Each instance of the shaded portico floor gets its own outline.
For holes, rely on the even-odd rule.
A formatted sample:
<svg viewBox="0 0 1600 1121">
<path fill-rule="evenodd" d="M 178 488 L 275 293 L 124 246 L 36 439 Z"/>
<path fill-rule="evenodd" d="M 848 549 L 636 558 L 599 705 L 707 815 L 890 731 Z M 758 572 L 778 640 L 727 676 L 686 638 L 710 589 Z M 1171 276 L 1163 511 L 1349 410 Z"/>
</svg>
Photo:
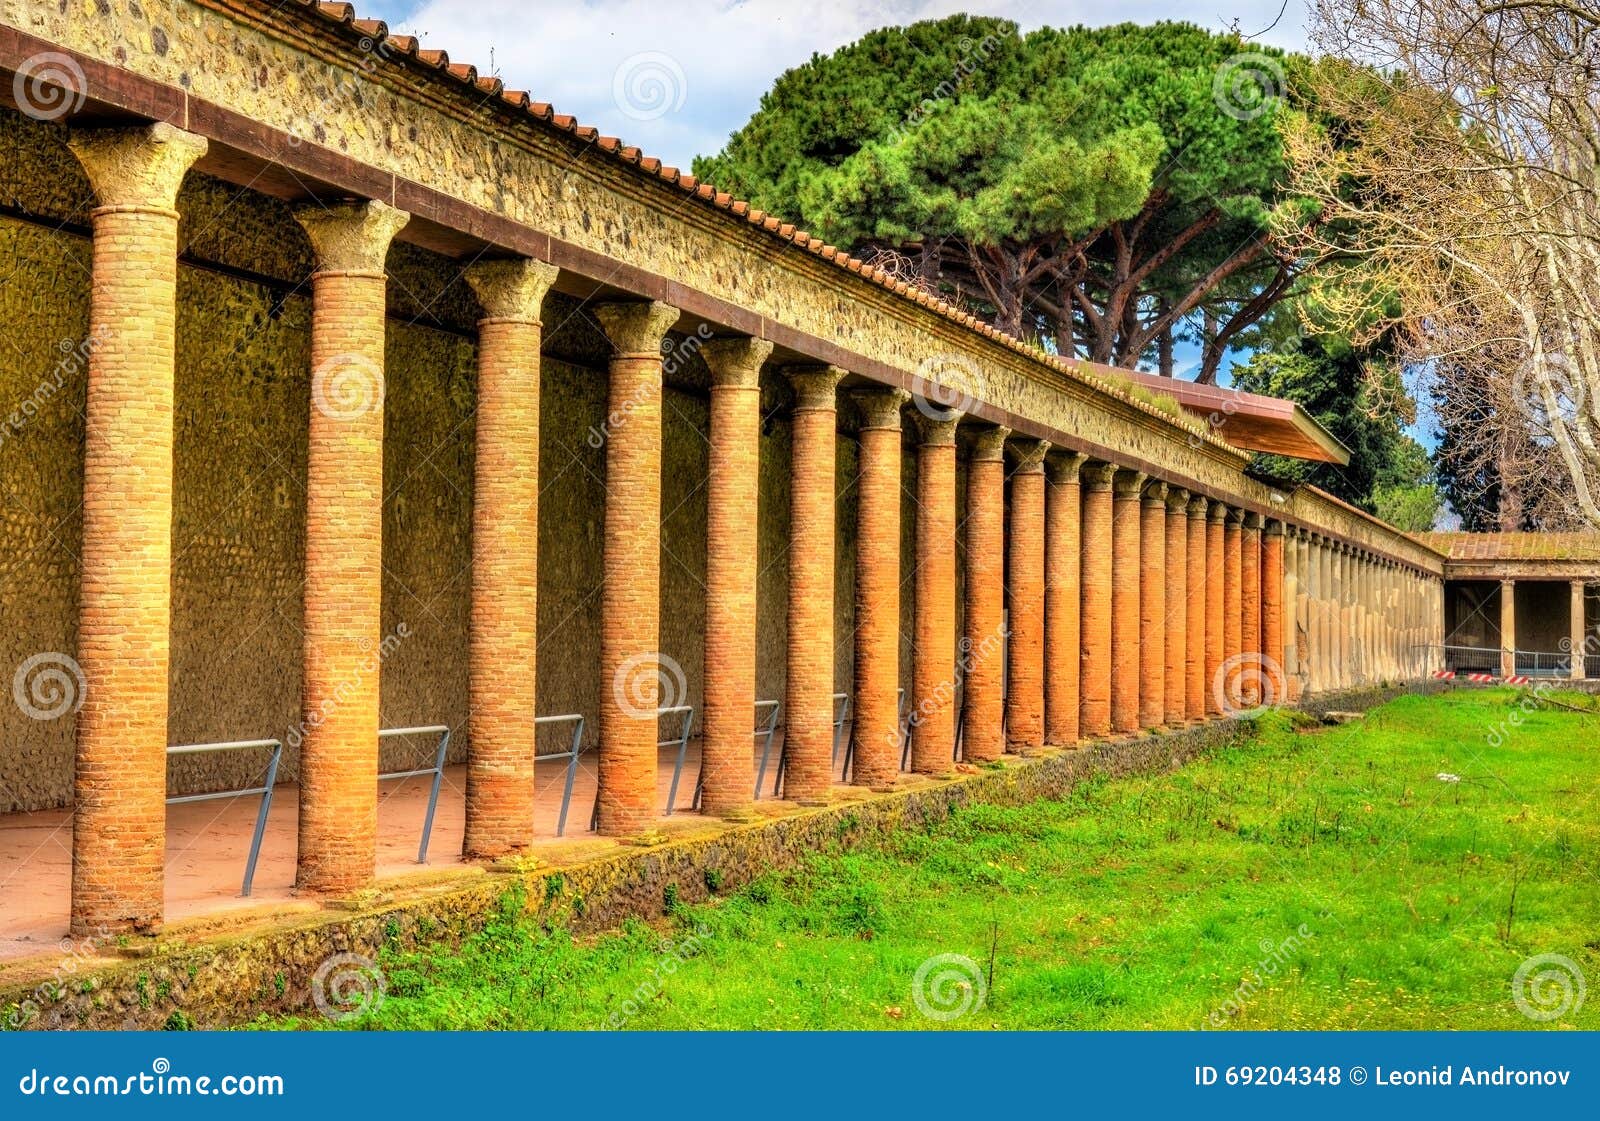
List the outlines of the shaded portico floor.
<svg viewBox="0 0 1600 1121">
<path fill-rule="evenodd" d="M 319 901 L 298 898 L 294 892 L 298 787 L 282 783 L 275 794 L 250 897 L 239 895 L 260 797 L 169 805 L 165 891 L 167 921 L 214 917 L 225 921 L 228 912 L 270 905 L 317 910 Z M 62 809 L 0 816 L 0 962 L 49 951 L 67 935 L 71 870 L 71 811 Z M 379 793 L 378 877 L 380 882 L 461 865 L 465 813 L 465 766 L 446 768 L 425 867 L 415 862 L 432 779 L 427 775 L 381 783 Z M 537 766 L 536 834 L 541 840 L 541 855 L 556 859 L 562 851 L 598 843 L 588 828 L 597 788 L 596 753 L 586 752 L 580 759 L 563 839 L 555 831 L 567 772 L 564 760 Z M 698 817 L 691 808 L 700 761 L 698 740 L 688 745 L 675 804 L 679 821 Z M 666 808 L 677 747 L 661 747 L 658 762 L 658 804 Z M 770 799 L 781 734 L 773 745 L 762 799 Z"/>
</svg>

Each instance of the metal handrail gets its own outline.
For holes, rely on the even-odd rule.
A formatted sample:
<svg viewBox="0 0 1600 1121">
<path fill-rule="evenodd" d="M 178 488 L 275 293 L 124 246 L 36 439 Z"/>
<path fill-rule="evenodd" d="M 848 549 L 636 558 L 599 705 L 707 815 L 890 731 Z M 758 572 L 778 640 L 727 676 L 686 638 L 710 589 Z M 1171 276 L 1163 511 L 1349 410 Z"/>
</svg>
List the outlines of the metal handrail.
<svg viewBox="0 0 1600 1121">
<path fill-rule="evenodd" d="M 378 737 L 380 744 L 384 739 L 415 735 L 436 734 L 440 736 L 435 755 L 435 762 L 432 767 L 379 774 L 376 780 L 380 782 L 432 774 L 433 778 L 417 859 L 417 864 L 425 864 L 441 786 L 451 730 L 445 725 L 432 725 L 380 730 Z"/>
<path fill-rule="evenodd" d="M 665 814 L 670 815 L 675 812 L 676 796 L 680 783 L 681 773 L 685 762 L 688 741 L 691 735 L 695 709 L 690 705 L 678 705 L 658 709 L 656 715 L 658 726 L 661 718 L 677 714 L 683 714 L 683 721 L 679 735 L 670 739 L 657 741 L 656 747 L 677 745 L 676 759 Z"/>
<path fill-rule="evenodd" d="M 757 737 L 765 736 L 759 768 L 755 784 L 754 797 L 759 799 L 767 768 L 771 749 L 774 738 L 781 706 L 778 700 L 756 701 L 754 708 L 758 712 L 765 708 L 768 714 L 765 721 L 759 724 L 752 734 Z M 786 749 L 781 751 L 774 777 L 773 796 L 777 798 L 784 775 L 787 753 Z"/>
<path fill-rule="evenodd" d="M 261 739 L 167 746 L 166 757 L 226 751 L 272 748 L 263 786 L 209 793 L 167 797 L 165 801 L 167 805 L 261 795 L 241 892 L 242 896 L 247 897 L 251 894 L 254 875 L 269 813 L 283 748 L 281 741 L 274 739 Z"/>
<path fill-rule="evenodd" d="M 535 728 L 572 722 L 574 727 L 570 746 L 568 752 L 539 755 L 535 744 L 535 763 L 568 760 L 564 791 L 558 821 L 557 837 L 563 836 L 571 798 L 574 790 L 575 778 L 582 746 L 582 739 L 585 726 L 585 717 L 581 714 L 574 713 L 541 717 L 534 720 Z"/>
</svg>

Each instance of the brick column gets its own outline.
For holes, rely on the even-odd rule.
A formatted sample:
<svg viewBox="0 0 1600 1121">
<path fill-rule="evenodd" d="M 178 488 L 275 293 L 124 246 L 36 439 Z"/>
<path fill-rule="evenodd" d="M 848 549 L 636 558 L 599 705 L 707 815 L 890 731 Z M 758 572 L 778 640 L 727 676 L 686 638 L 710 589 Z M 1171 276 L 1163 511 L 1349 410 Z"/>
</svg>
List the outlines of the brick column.
<svg viewBox="0 0 1600 1121">
<path fill-rule="evenodd" d="M 1206 716 L 1215 716 L 1222 712 L 1218 697 L 1224 657 L 1224 584 L 1226 579 L 1224 522 L 1229 514 L 1225 503 L 1212 501 L 1208 510 L 1206 538 L 1204 703 Z"/>
<path fill-rule="evenodd" d="M 1081 629 L 1080 692 L 1080 737 L 1087 739 L 1103 738 L 1110 730 L 1112 654 L 1113 504 L 1112 486 L 1116 468 L 1110 464 L 1096 463 L 1082 468 L 1081 573 L 1080 623 Z"/>
<path fill-rule="evenodd" d="M 1569 629 L 1571 652 L 1570 676 L 1574 679 L 1582 679 L 1586 676 L 1585 669 L 1585 581 L 1578 579 L 1570 581 L 1570 606 Z"/>
<path fill-rule="evenodd" d="M 904 391 L 875 387 L 855 394 L 861 416 L 857 491 L 856 594 L 854 692 L 852 699 L 853 783 L 881 791 L 893 789 L 900 769 L 898 688 L 900 627 L 902 407 L 909 398 Z"/>
<path fill-rule="evenodd" d="M 1308 644 L 1307 673 L 1307 692 L 1315 694 L 1323 691 L 1325 666 L 1323 597 L 1325 593 L 1321 540 L 1314 533 L 1307 538 L 1308 586 L 1307 619 Z"/>
<path fill-rule="evenodd" d="M 464 273 L 486 314 L 478 323 L 478 399 L 475 419 L 471 599 L 468 646 L 469 742 L 463 852 L 470 857 L 490 858 L 527 849 L 534 839 L 538 533 L 541 305 L 559 270 L 545 262 L 525 259 L 479 261 Z"/>
<path fill-rule="evenodd" d="M 297 886 L 306 891 L 347 891 L 369 884 L 375 875 L 380 668 L 375 653 L 381 642 L 381 599 L 386 256 L 390 243 L 409 216 L 378 201 L 306 206 L 295 213 L 314 249 L 311 397 L 308 454 L 302 705 L 304 734 L 300 757 L 299 836 Z"/>
<path fill-rule="evenodd" d="M 1014 463 L 1010 480 L 1010 513 L 1008 532 L 1009 639 L 1006 708 L 1007 751 L 1024 756 L 1035 752 L 1044 744 L 1045 518 L 1045 485 L 1044 460 L 1050 444 L 1037 440 L 1024 440 L 1011 442 Z"/>
<path fill-rule="evenodd" d="M 1284 551 L 1284 523 L 1269 519 L 1261 532 L 1261 649 L 1263 653 L 1260 690 L 1257 703 L 1281 704 L 1288 700 L 1287 691 L 1284 613 L 1285 592 Z"/>
<path fill-rule="evenodd" d="M 761 412 L 760 372 L 772 349 L 772 342 L 749 337 L 708 340 L 700 349 L 711 379 L 707 524 L 706 606 L 702 733 L 703 813 L 734 819 L 749 818 L 755 783 L 752 742 L 756 696 L 758 505 Z"/>
<path fill-rule="evenodd" d="M 912 770 L 922 774 L 948 774 L 953 768 L 955 743 L 957 670 L 956 665 L 956 464 L 955 433 L 960 414 L 951 410 L 931 410 L 914 413 L 920 435 L 917 463 L 917 512 L 915 530 L 914 656 L 912 701 Z"/>
<path fill-rule="evenodd" d="M 607 836 L 634 834 L 650 826 L 662 814 L 657 795 L 657 709 L 660 702 L 659 577 L 661 493 L 662 342 L 680 311 L 658 301 L 600 304 L 594 311 L 613 348 L 609 371 L 601 607 L 599 727 L 599 833 Z"/>
<path fill-rule="evenodd" d="M 1203 496 L 1195 495 L 1187 503 L 1186 579 L 1185 720 L 1196 721 L 1205 719 L 1209 689 L 1206 666 L 1207 658 L 1207 515 L 1209 503 Z"/>
<path fill-rule="evenodd" d="M 1226 666 L 1238 666 L 1242 652 L 1243 619 L 1242 526 L 1244 511 L 1231 508 L 1224 524 L 1224 578 L 1223 659 Z"/>
<path fill-rule="evenodd" d="M 1350 566 L 1350 545 L 1338 544 L 1333 551 L 1333 571 L 1334 609 L 1333 623 L 1334 643 L 1334 662 L 1339 672 L 1339 689 L 1349 689 L 1354 682 L 1350 660 Z"/>
<path fill-rule="evenodd" d="M 1296 527 L 1279 522 L 1281 533 L 1281 548 L 1284 578 L 1282 592 L 1282 656 L 1281 663 L 1286 700 L 1291 704 L 1297 704 L 1301 695 L 1298 667 L 1301 654 L 1297 623 L 1301 581 L 1299 569 L 1298 534 Z"/>
<path fill-rule="evenodd" d="M 1165 723 L 1166 678 L 1165 673 L 1166 653 L 1165 518 L 1167 486 L 1157 481 L 1146 485 L 1141 499 L 1140 516 L 1140 536 L 1139 725 L 1145 729 L 1153 729 Z"/>
<path fill-rule="evenodd" d="M 1142 518 L 1141 502 L 1146 476 L 1141 472 L 1123 471 L 1115 476 L 1112 533 L 1111 630 L 1112 634 L 1111 730 L 1119 735 L 1137 732 L 1140 726 L 1141 620 L 1142 567 L 1141 562 Z"/>
<path fill-rule="evenodd" d="M 1260 689 L 1263 648 L 1261 630 L 1262 589 L 1261 558 L 1261 533 L 1263 522 L 1261 515 L 1250 512 L 1243 520 L 1241 535 L 1241 655 L 1247 670 L 1241 680 L 1241 699 L 1248 708 L 1260 705 Z"/>
<path fill-rule="evenodd" d="M 1301 695 L 1308 695 L 1315 691 L 1314 668 L 1317 657 L 1317 637 L 1319 633 L 1316 623 L 1317 602 L 1316 598 L 1318 587 L 1315 546 L 1309 531 L 1301 529 L 1297 536 L 1297 548 L 1300 570 L 1300 592 L 1297 607 L 1298 618 L 1300 659 L 1297 672 L 1301 685 Z"/>
<path fill-rule="evenodd" d="M 1188 638 L 1187 608 L 1188 602 L 1187 510 L 1189 491 L 1169 487 L 1166 500 L 1165 523 L 1165 583 L 1166 641 L 1164 673 L 1165 685 L 1164 711 L 1165 723 L 1175 726 L 1185 723 L 1188 676 L 1186 653 Z"/>
<path fill-rule="evenodd" d="M 156 930 L 162 922 L 168 698 L 177 243 L 176 195 L 188 168 L 206 151 L 206 140 L 163 124 L 147 127 L 74 133 L 69 145 L 85 169 L 95 196 L 91 282 L 77 660 L 81 674 L 70 700 L 80 704 L 76 732 L 70 927 L 74 933 Z"/>
<path fill-rule="evenodd" d="M 1324 537 L 1319 547 L 1321 588 L 1320 602 L 1322 623 L 1319 656 L 1322 692 L 1337 690 L 1336 651 L 1337 647 L 1335 597 L 1333 561 L 1333 543 Z"/>
<path fill-rule="evenodd" d="M 845 371 L 833 366 L 807 366 L 787 370 L 795 394 L 792 425 L 791 484 L 786 692 L 784 706 L 785 797 L 808 806 L 826 803 L 830 791 L 834 678 L 834 620 L 836 483 L 836 388 Z"/>
<path fill-rule="evenodd" d="M 1080 475 L 1084 457 L 1076 453 L 1047 460 L 1045 616 L 1045 742 L 1054 745 L 1070 745 L 1080 739 L 1080 712 L 1082 501 Z"/>
<path fill-rule="evenodd" d="M 963 747 L 967 762 L 993 761 L 1004 753 L 1003 706 L 1005 630 L 1004 611 L 1004 548 L 1005 478 L 1004 443 L 1011 430 L 1002 426 L 979 430 L 973 440 L 967 478 L 965 613 L 965 660 Z"/>
<path fill-rule="evenodd" d="M 1509 676 L 1515 674 L 1516 626 L 1515 619 L 1515 584 L 1513 580 L 1504 579 L 1500 583 L 1501 676 Z"/>
</svg>

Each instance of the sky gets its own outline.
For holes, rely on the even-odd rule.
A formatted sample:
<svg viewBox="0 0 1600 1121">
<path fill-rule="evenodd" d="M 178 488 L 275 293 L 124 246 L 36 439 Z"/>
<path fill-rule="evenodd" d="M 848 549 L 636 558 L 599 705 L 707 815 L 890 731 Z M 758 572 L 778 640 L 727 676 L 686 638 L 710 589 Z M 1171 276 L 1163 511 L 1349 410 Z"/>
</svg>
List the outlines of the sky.
<svg viewBox="0 0 1600 1121">
<path fill-rule="evenodd" d="M 1219 32 L 1234 28 L 1260 42 L 1292 49 L 1304 46 L 1303 0 L 1201 0 L 1201 4 L 1143 0 L 721 0 L 357 0 L 362 17 L 385 19 L 393 31 L 416 34 L 426 48 L 446 50 L 453 61 L 469 62 L 569 114 L 687 171 L 694 156 L 712 154 L 749 118 L 777 76 L 817 53 L 827 54 L 877 28 L 964 12 L 1014 19 L 1025 31 L 1039 26 L 1185 20 Z"/>
</svg>

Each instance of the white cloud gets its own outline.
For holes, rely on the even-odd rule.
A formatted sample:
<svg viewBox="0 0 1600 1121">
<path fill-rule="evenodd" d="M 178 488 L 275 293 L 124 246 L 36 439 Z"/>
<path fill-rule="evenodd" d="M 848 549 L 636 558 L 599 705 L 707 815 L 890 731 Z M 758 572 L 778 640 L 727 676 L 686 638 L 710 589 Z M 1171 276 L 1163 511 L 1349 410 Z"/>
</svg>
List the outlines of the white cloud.
<svg viewBox="0 0 1600 1121">
<path fill-rule="evenodd" d="M 828 53 L 870 30 L 964 11 L 1013 19 L 1024 27 L 1185 18 L 1221 32 L 1236 20 L 1242 33 L 1256 33 L 1274 22 L 1283 0 L 1219 0 L 1214 14 L 1202 17 L 1192 5 L 1155 0 L 1110 5 L 1079 0 L 620 0 L 425 0 L 420 4 L 391 0 L 357 5 L 362 14 L 389 19 L 392 29 L 422 36 L 425 47 L 446 50 L 454 61 L 473 62 L 484 73 L 493 68 L 507 83 L 584 121 L 685 169 L 694 155 L 714 153 L 756 108 L 761 95 L 781 72 L 804 62 L 814 53 Z M 1289 0 L 1290 8 L 1264 41 L 1289 48 L 1303 45 L 1301 0 Z M 630 98 L 617 96 L 619 68 L 646 55 Z"/>
</svg>

